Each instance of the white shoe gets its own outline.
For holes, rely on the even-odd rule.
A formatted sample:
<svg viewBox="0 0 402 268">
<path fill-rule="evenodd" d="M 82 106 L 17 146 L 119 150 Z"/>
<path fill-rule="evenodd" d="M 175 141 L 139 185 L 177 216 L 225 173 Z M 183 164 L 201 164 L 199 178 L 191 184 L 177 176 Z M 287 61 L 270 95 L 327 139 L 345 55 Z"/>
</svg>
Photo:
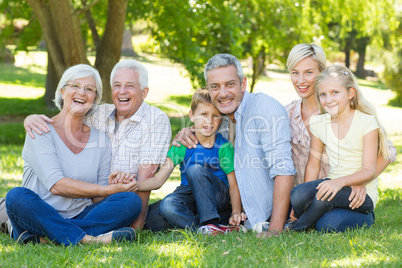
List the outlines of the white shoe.
<svg viewBox="0 0 402 268">
<path fill-rule="evenodd" d="M 270 223 L 268 222 L 262 222 L 255 224 L 252 229 L 255 232 L 259 234 L 259 233 L 263 232 L 268 231 Z M 290 229 L 290 222 L 286 222 L 284 226 L 284 230 L 286 231 Z"/>
<path fill-rule="evenodd" d="M 261 222 L 256 224 L 255 224 L 252 229 L 254 232 L 259 234 L 259 233 L 263 232 L 268 231 L 270 222 Z"/>
</svg>

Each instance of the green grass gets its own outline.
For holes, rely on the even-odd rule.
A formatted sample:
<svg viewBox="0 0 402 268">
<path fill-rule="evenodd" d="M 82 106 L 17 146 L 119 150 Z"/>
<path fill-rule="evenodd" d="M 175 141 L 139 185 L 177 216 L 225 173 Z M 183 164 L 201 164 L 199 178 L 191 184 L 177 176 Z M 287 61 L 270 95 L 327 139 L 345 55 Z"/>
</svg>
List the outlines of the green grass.
<svg viewBox="0 0 402 268">
<path fill-rule="evenodd" d="M 129 267 L 133 266 L 158 267 L 174 266 L 183 267 L 233 267 L 250 266 L 265 267 L 269 266 L 282 267 L 345 267 L 368 266 L 385 267 L 400 267 L 402 263 L 400 252 L 402 244 L 402 186 L 399 180 L 396 187 L 384 181 L 380 185 L 379 199 L 376 209 L 376 224 L 368 229 L 350 231 L 345 233 L 321 234 L 314 231 L 305 233 L 286 233 L 279 237 L 274 237 L 267 240 L 258 239 L 252 232 L 231 234 L 215 237 L 208 237 L 185 231 L 178 230 L 158 233 L 152 233 L 148 231 L 138 231 L 138 241 L 132 244 L 90 245 L 71 247 L 67 247 L 51 245 L 18 245 L 5 234 L 0 234 L 0 266 L 9 267 L 33 266 L 38 267 L 58 267 L 62 266 L 73 267 L 81 266 L 88 267 Z M 21 157 L 22 145 L 2 145 L 0 149 L 1 160 L 0 165 L 0 196 L 4 196 L 8 190 L 21 184 L 23 161 Z M 399 154 L 398 159 L 399 163 L 391 165 L 385 175 L 393 173 L 400 174 L 402 170 Z M 402 138 L 395 136 L 391 138 L 401 155 L 402 152 Z M 176 169 L 173 177 L 168 180 L 167 184 L 177 185 L 179 178 L 179 174 Z M 151 202 L 161 199 L 166 193 L 162 194 L 153 192 L 151 196 Z"/>
<path fill-rule="evenodd" d="M 334 233 L 322 234 L 314 231 L 302 233 L 285 233 L 279 237 L 273 237 L 266 240 L 258 239 L 252 232 L 231 234 L 215 237 L 202 236 L 191 232 L 178 230 L 156 233 L 143 230 L 137 232 L 137 241 L 133 243 L 115 243 L 108 245 L 91 245 L 67 247 L 52 245 L 20 245 L 4 234 L 0 234 L 0 267 L 11 267 L 165 267 L 169 266 L 180 267 L 348 267 L 402 267 L 402 258 L 400 252 L 402 245 L 402 186 L 400 179 L 402 172 L 402 136 L 392 136 L 391 139 L 399 152 L 396 163 L 389 165 L 380 180 L 378 203 L 376 209 L 376 224 L 368 229 L 355 230 L 343 233 Z M 26 115 L 33 113 L 43 113 L 51 115 L 41 100 L 37 97 L 28 98 L 18 97 L 17 93 L 7 98 L 0 94 L 0 197 L 4 197 L 11 188 L 21 185 L 22 180 L 23 162 L 21 155 L 25 134 L 22 121 Z M 187 115 L 190 96 L 171 96 L 167 101 L 172 104 L 159 107 L 169 114 L 173 135 L 182 128 L 191 124 Z M 40 76 L 33 75 L 27 70 L 13 69 L 21 72 L 19 78 L 21 83 L 12 77 L 5 79 L 4 73 L 0 75 L 0 83 L 19 85 L 34 85 Z M 153 191 L 149 202 L 155 202 L 173 190 L 180 180 L 177 168 L 166 183 L 165 190 Z M 4 70 L 4 66 L 0 65 L 0 73 Z"/>
<path fill-rule="evenodd" d="M 46 75 L 43 73 L 39 73 L 38 70 L 43 71 L 43 67 L 32 65 L 28 68 L 17 67 L 11 64 L 6 64 L 2 63 L 0 66 L 0 81 L 5 84 L 18 85 L 22 85 L 26 86 L 39 88 L 43 88 L 46 80 Z"/>
</svg>

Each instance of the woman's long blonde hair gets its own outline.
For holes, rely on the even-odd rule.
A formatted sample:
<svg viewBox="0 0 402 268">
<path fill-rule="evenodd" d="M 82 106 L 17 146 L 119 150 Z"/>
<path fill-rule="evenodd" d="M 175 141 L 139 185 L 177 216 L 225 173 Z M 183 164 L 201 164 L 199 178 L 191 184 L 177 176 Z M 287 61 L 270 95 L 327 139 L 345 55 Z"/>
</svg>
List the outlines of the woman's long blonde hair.
<svg viewBox="0 0 402 268">
<path fill-rule="evenodd" d="M 347 67 L 340 65 L 334 65 L 321 72 L 315 79 L 314 85 L 316 90 L 316 99 L 318 103 L 321 114 L 327 113 L 322 106 L 319 97 L 319 88 L 321 83 L 329 78 L 333 78 L 340 82 L 343 87 L 349 92 L 352 88 L 356 90 L 355 95 L 350 101 L 350 107 L 353 109 L 357 109 L 364 113 L 374 116 L 379 126 L 378 154 L 379 156 L 381 153 L 385 160 L 389 160 L 390 156 L 387 142 L 386 133 L 382 125 L 379 121 L 376 111 L 373 105 L 369 102 L 366 99 L 362 94 L 358 86 L 358 84 L 353 74 Z"/>
</svg>

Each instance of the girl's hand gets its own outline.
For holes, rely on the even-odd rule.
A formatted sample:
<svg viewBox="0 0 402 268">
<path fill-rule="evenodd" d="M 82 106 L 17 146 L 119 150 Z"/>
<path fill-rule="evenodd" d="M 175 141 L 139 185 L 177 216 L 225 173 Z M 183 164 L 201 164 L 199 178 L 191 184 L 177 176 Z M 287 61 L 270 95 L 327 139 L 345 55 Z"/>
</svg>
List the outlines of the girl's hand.
<svg viewBox="0 0 402 268">
<path fill-rule="evenodd" d="M 232 225 L 239 225 L 241 222 L 246 220 L 247 218 L 246 214 L 242 212 L 243 213 L 232 213 L 232 214 L 229 220 L 229 224 Z"/>
<path fill-rule="evenodd" d="M 352 210 L 357 208 L 361 206 L 364 202 L 365 201 L 367 192 L 366 191 L 366 187 L 363 185 L 359 185 L 355 186 L 350 186 L 352 190 L 348 200 L 352 202 L 349 205 L 349 206 Z"/>
<path fill-rule="evenodd" d="M 337 193 L 342 187 L 339 182 L 335 179 L 329 179 L 331 180 L 326 180 L 320 183 L 316 188 L 318 191 L 316 195 L 317 200 L 325 201 L 328 197 L 328 201 L 330 201 L 334 198 Z"/>
<path fill-rule="evenodd" d="M 290 221 L 292 222 L 298 219 L 294 216 L 294 211 L 292 207 L 292 209 L 289 216 L 290 217 Z"/>
</svg>

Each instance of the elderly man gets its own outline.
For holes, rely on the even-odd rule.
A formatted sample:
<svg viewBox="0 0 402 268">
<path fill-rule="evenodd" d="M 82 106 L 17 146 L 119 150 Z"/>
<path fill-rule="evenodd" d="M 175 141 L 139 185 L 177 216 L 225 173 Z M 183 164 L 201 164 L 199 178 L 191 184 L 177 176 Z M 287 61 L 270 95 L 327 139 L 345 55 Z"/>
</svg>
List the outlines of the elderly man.
<svg viewBox="0 0 402 268">
<path fill-rule="evenodd" d="M 284 107 L 274 99 L 262 93 L 250 93 L 246 91 L 247 78 L 243 76 L 242 66 L 237 58 L 228 54 L 217 54 L 209 60 L 206 66 L 204 75 L 212 101 L 219 111 L 226 115 L 220 130 L 224 137 L 233 143 L 235 148 L 235 174 L 237 179 L 243 206 L 249 221 L 246 227 L 250 228 L 259 223 L 269 221 L 269 229 L 258 236 L 270 236 L 279 234 L 283 229 L 289 213 L 290 199 L 290 192 L 293 186 L 293 176 L 295 171 L 291 157 L 289 122 Z M 174 145 L 178 147 L 177 141 L 188 147 L 194 146 L 197 142 L 189 129 L 184 129 L 175 137 Z"/>
<path fill-rule="evenodd" d="M 142 64 L 135 60 L 123 60 L 116 64 L 112 71 L 110 80 L 114 105 L 110 104 L 102 104 L 90 115 L 86 117 L 85 124 L 107 133 L 109 137 L 112 152 L 111 171 L 118 170 L 126 173 L 135 174 L 137 181 L 141 181 L 153 176 L 159 165 L 165 161 L 171 138 L 171 129 L 169 119 L 166 114 L 159 109 L 148 104 L 144 100 L 149 92 L 148 81 L 148 73 L 146 69 Z M 33 137 L 32 131 L 39 134 L 50 131 L 44 121 L 51 122 L 53 121 L 44 115 L 32 115 L 26 118 L 24 125 L 27 132 Z M 144 224 L 147 212 L 149 196 L 150 192 L 139 192 L 142 203 L 142 210 L 140 215 L 135 222 L 130 225 L 134 228 L 140 228 Z"/>
</svg>

